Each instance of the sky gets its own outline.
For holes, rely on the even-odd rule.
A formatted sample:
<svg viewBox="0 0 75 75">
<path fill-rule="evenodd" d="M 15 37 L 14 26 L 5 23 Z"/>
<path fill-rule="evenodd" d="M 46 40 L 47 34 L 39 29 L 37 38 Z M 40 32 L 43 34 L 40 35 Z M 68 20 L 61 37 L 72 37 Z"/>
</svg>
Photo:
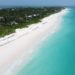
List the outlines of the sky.
<svg viewBox="0 0 75 75">
<path fill-rule="evenodd" d="M 75 6 L 75 0 L 0 0 L 0 6 Z"/>
</svg>

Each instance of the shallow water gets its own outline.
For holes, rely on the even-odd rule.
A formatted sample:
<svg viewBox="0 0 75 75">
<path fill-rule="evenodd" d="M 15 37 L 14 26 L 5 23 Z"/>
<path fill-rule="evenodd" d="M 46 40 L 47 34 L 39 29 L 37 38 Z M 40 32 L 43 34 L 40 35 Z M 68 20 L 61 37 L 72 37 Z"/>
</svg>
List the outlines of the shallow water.
<svg viewBox="0 0 75 75">
<path fill-rule="evenodd" d="M 60 28 L 58 32 L 57 32 L 52 36 L 50 36 L 43 42 L 42 43 L 39 49 L 38 48 L 38 52 L 37 54 L 34 58 L 27 66 L 23 67 L 23 69 L 16 75 L 75 75 L 75 9 L 69 9 L 67 14 L 63 17 L 62 23 L 60 24 Z"/>
</svg>

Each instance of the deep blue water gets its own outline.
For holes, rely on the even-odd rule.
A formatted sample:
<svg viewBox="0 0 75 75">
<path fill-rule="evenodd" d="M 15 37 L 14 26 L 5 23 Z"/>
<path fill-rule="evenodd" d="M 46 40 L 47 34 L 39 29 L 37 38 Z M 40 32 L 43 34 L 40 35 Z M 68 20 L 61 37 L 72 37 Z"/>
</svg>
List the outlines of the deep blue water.
<svg viewBox="0 0 75 75">
<path fill-rule="evenodd" d="M 60 28 L 58 32 L 57 32 L 52 36 L 50 36 L 42 43 L 40 48 L 38 49 L 39 51 L 38 53 L 32 61 L 20 71 L 18 75 L 75 75 L 75 9 L 69 9 L 69 12 L 64 16 L 61 25 L 60 23 Z"/>
</svg>

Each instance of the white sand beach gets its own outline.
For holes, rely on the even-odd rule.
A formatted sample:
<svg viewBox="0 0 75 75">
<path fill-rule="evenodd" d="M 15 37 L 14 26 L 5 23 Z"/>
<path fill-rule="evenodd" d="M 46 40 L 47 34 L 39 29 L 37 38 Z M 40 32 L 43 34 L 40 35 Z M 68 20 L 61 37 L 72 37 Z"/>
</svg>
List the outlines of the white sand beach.
<svg viewBox="0 0 75 75">
<path fill-rule="evenodd" d="M 30 25 L 28 28 L 16 29 L 16 32 L 7 36 L 6 36 L 2 38 L 0 38 L 0 75 L 15 75 L 14 72 L 15 71 L 19 68 L 20 68 L 21 64 L 23 64 L 23 62 L 27 63 L 29 59 L 30 60 L 31 60 L 33 53 L 34 55 L 36 51 L 35 46 L 37 47 L 38 43 L 40 43 L 41 40 L 45 38 L 49 35 L 51 35 L 57 31 L 59 30 L 59 24 L 61 23 L 62 17 L 62 16 L 66 14 L 67 10 L 68 9 L 65 9 L 61 11 L 60 12 L 47 17 L 41 20 L 41 22 L 34 24 Z"/>
</svg>

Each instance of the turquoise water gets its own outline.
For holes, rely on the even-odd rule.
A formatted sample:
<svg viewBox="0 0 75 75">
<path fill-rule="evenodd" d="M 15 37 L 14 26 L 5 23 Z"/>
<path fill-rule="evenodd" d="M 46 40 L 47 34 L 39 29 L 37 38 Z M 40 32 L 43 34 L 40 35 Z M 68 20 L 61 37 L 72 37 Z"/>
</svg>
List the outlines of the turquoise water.
<svg viewBox="0 0 75 75">
<path fill-rule="evenodd" d="M 50 36 L 42 43 L 40 48 L 38 49 L 39 51 L 38 53 L 33 60 L 18 73 L 18 75 L 75 75 L 75 9 L 69 9 L 69 11 L 63 18 L 62 22 L 60 26 L 60 30 L 57 32 L 52 36 Z"/>
</svg>

